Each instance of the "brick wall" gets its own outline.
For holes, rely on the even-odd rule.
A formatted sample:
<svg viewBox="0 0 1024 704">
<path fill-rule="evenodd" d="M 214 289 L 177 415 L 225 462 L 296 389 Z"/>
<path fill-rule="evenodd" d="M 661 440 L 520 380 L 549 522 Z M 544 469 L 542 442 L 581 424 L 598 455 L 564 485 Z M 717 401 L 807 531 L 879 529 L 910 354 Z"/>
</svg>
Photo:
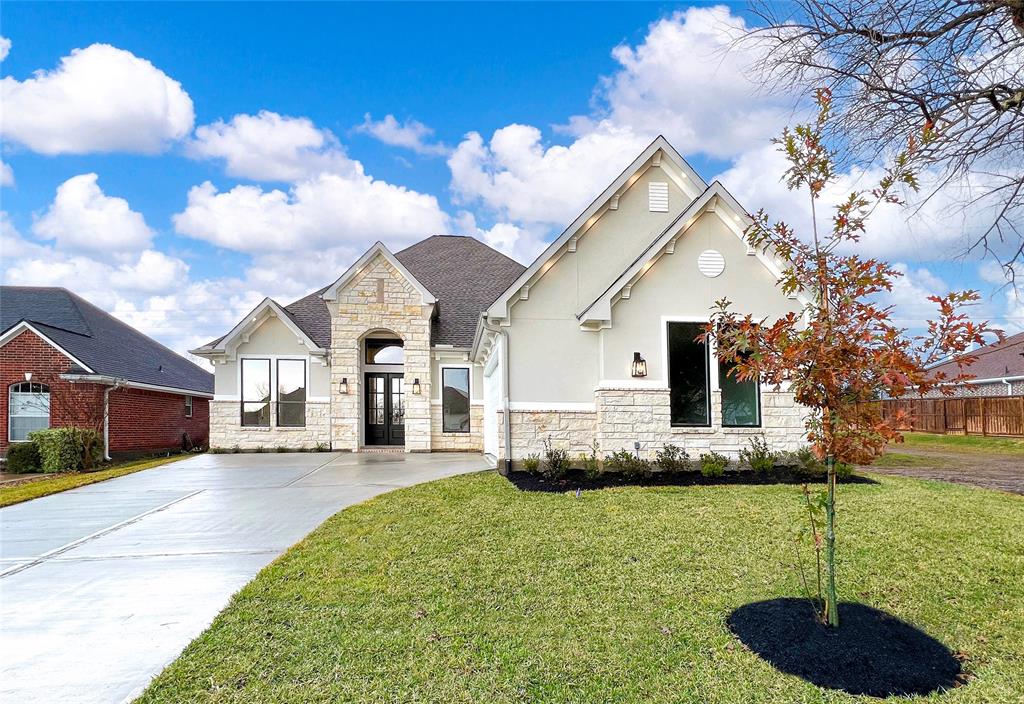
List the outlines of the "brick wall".
<svg viewBox="0 0 1024 704">
<path fill-rule="evenodd" d="M 59 377 L 73 366 L 70 360 L 32 332 L 24 331 L 0 349 L 0 451 L 5 453 L 8 445 L 8 406 L 10 385 L 24 381 L 24 372 L 32 372 L 32 381 L 47 384 L 50 389 L 50 427 L 77 425 L 102 430 L 104 385 L 68 382 Z M 181 448 L 181 432 L 188 432 L 196 445 L 205 445 L 208 437 L 209 421 L 208 400 L 194 397 L 192 419 L 184 418 L 184 398 L 179 395 L 132 389 L 119 389 L 111 393 L 110 431 L 112 452 L 143 452 Z"/>
</svg>

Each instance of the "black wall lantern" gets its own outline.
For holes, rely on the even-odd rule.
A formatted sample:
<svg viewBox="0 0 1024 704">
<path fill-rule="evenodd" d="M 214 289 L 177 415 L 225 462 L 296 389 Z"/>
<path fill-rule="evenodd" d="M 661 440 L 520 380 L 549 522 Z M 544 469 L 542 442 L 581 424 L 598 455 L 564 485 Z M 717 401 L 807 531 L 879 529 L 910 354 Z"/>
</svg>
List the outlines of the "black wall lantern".
<svg viewBox="0 0 1024 704">
<path fill-rule="evenodd" d="M 419 378 L 415 378 L 413 382 L 412 389 L 412 393 L 416 395 L 421 394 L 421 386 Z"/>
<path fill-rule="evenodd" d="M 647 373 L 647 364 L 640 352 L 633 352 L 633 359 L 631 367 L 631 372 L 633 377 L 646 377 Z"/>
<path fill-rule="evenodd" d="M 340 383 L 340 393 L 343 395 L 348 395 L 349 391 L 347 378 L 343 378 Z"/>
</svg>

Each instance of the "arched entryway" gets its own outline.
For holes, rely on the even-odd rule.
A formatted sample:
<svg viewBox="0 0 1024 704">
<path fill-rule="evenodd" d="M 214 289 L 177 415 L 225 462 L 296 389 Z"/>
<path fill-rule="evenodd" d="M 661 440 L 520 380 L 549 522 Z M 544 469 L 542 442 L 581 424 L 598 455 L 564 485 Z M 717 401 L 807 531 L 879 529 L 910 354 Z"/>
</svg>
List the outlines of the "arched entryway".
<svg viewBox="0 0 1024 704">
<path fill-rule="evenodd" d="M 405 352 L 403 339 L 391 331 L 381 330 L 369 333 L 362 340 L 361 351 L 363 386 L 363 445 L 370 447 L 389 446 L 402 448 L 405 444 L 406 393 L 404 375 Z"/>
</svg>

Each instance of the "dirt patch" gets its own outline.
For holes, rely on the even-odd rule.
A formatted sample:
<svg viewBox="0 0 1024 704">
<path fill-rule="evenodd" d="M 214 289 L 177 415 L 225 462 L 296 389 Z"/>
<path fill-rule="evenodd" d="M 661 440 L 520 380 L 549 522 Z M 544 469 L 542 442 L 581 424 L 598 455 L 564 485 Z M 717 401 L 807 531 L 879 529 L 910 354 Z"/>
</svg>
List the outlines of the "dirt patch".
<svg viewBox="0 0 1024 704">
<path fill-rule="evenodd" d="M 705 477 L 699 471 L 681 472 L 657 472 L 648 477 L 628 477 L 618 473 L 605 473 L 595 478 L 590 478 L 581 470 L 572 470 L 562 479 L 547 479 L 538 474 L 519 471 L 513 472 L 506 477 L 521 491 L 549 492 L 557 493 L 579 490 L 596 490 L 609 488 L 635 486 L 683 486 L 706 485 L 752 485 L 824 483 L 824 476 L 808 475 L 790 471 L 779 471 L 768 473 L 758 473 L 751 470 L 729 469 L 720 477 Z M 839 480 L 843 483 L 877 483 L 868 478 L 855 475 Z"/>
<path fill-rule="evenodd" d="M 965 484 L 1020 494 L 1024 494 L 1024 455 L 1016 454 L 982 453 L 974 451 L 958 452 L 954 450 L 924 449 L 899 444 L 891 449 L 897 455 L 914 457 L 917 461 L 911 466 L 877 466 L 863 467 L 866 471 Z"/>
<path fill-rule="evenodd" d="M 960 663 L 944 645 L 924 632 L 882 611 L 858 603 L 839 603 L 840 628 L 829 628 L 819 621 L 810 603 L 805 599 L 782 598 L 745 605 L 733 612 L 728 619 L 728 626 L 746 647 L 780 671 L 795 675 L 820 687 L 841 690 L 851 694 L 879 697 L 924 695 L 957 686 L 966 680 Z"/>
</svg>

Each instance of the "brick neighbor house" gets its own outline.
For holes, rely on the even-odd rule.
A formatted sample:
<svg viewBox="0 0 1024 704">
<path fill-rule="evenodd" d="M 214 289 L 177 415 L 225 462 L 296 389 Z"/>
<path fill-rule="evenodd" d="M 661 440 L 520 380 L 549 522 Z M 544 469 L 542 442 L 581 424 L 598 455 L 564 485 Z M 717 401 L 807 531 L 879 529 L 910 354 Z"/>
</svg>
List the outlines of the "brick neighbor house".
<svg viewBox="0 0 1024 704">
<path fill-rule="evenodd" d="M 979 348 L 969 353 L 975 360 L 963 370 L 974 377 L 969 381 L 955 385 L 953 397 L 980 397 L 1024 395 L 1024 332 L 1004 338 L 1003 342 L 996 342 Z M 960 373 L 954 360 L 933 367 L 932 372 L 942 371 L 950 377 L 955 377 Z M 936 398 L 944 395 L 936 389 L 928 396 Z"/>
<path fill-rule="evenodd" d="M 209 401 L 213 395 L 213 375 L 64 288 L 0 286 L 0 373 L 0 453 L 5 454 L 11 442 L 24 441 L 32 430 L 73 425 L 92 427 L 104 435 L 105 456 L 141 454 L 207 445 L 209 433 Z"/>
</svg>

